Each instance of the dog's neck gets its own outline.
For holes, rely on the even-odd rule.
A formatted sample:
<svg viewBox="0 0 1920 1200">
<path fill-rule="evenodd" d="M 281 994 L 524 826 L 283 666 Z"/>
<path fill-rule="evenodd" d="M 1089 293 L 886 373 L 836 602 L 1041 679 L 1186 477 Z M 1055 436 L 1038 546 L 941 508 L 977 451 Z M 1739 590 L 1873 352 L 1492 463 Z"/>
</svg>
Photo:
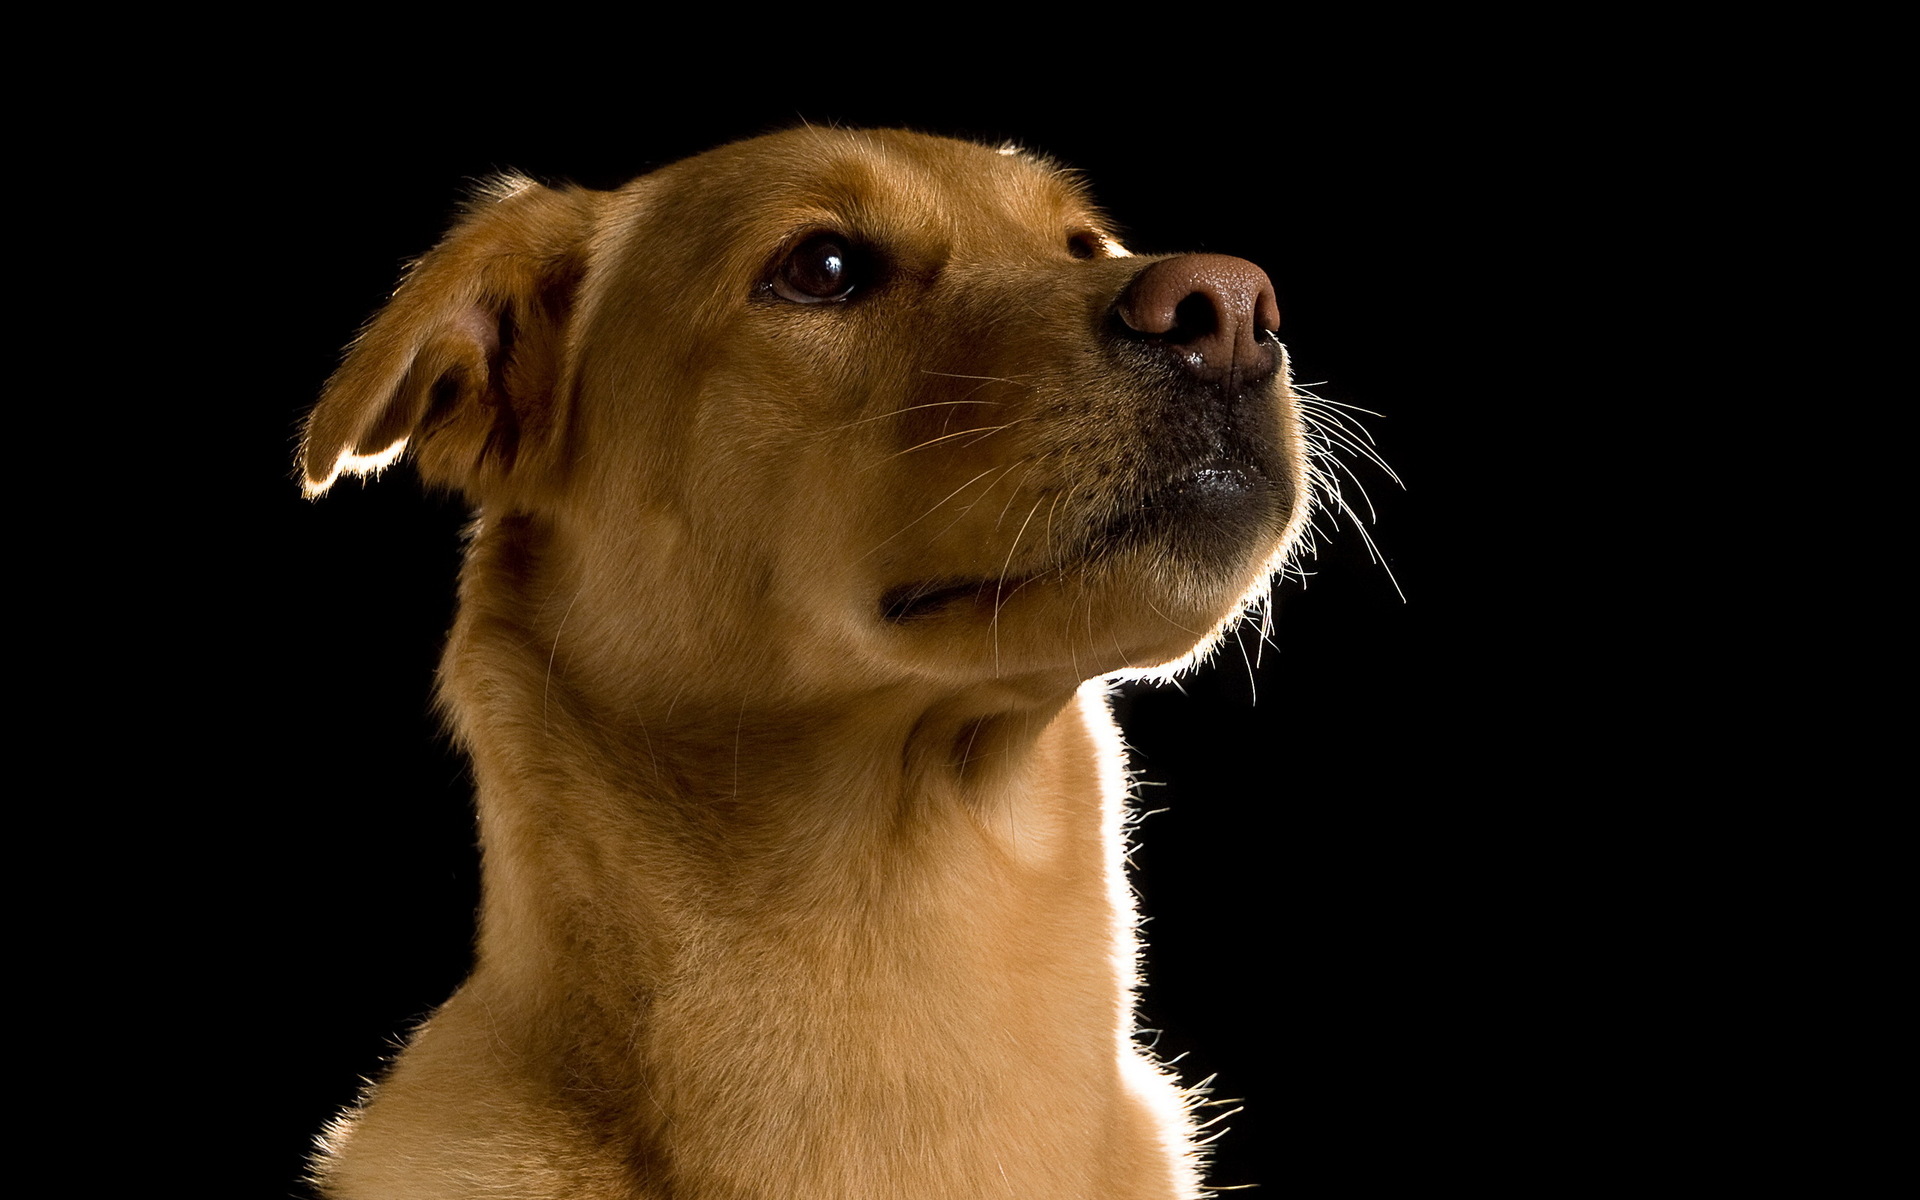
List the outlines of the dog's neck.
<svg viewBox="0 0 1920 1200">
<path fill-rule="evenodd" d="M 1125 791 L 1119 747 L 1100 690 L 997 685 L 939 691 L 923 683 L 832 695 L 802 714 L 742 688 L 729 701 L 604 705 L 566 677 L 565 632 L 529 624 L 556 606 L 528 604 L 519 623 L 473 605 L 461 612 L 442 681 L 475 765 L 486 867 L 477 971 L 450 1012 L 485 1021 L 489 1043 L 510 1048 L 522 1064 L 553 1063 L 552 1088 L 630 1145 L 662 1147 L 719 1175 L 752 1170 L 756 1154 L 793 1156 L 821 1137 L 891 1148 L 897 1128 L 937 1130 L 941 1188 L 974 1170 L 1005 1171 L 990 1147 L 1018 1134 L 1071 1148 L 1058 1163 L 1027 1163 L 1029 1195 L 1061 1192 L 1049 1171 L 1105 1172 L 1118 1111 L 1135 1132 L 1184 1124 L 1177 1111 L 1147 1118 L 1139 1093 L 1173 1095 L 1125 1077 L 1149 1069 L 1127 1050 L 1133 968 L 1132 913 L 1121 862 Z M 903 1161 L 877 1171 L 887 1195 L 916 1169 Z M 879 1194 L 854 1180 L 823 1180 L 821 1194 Z M 489 722 L 524 720 L 538 713 L 542 728 L 504 732 Z"/>
<path fill-rule="evenodd" d="M 585 912 L 631 917 L 641 963 L 663 961 L 681 940 L 677 917 L 702 925 L 732 912 L 748 927 L 765 928 L 777 909 L 845 911 L 847 887 L 864 871 L 914 887 L 921 871 L 950 869 L 922 855 L 949 854 L 956 840 L 978 851 L 982 873 L 967 886 L 994 891 L 1020 887 L 1025 871 L 1054 872 L 1065 858 L 1102 854 L 1104 808 L 1118 803 L 1124 784 L 1110 768 L 1112 731 L 1098 688 L 1021 699 L 1005 689 L 939 694 L 921 684 L 837 696 L 800 711 L 743 694 L 724 706 L 689 703 L 613 709 L 582 703 L 561 678 L 546 675 L 538 691 L 497 707 L 465 700 L 450 706 L 467 720 L 460 737 L 473 756 L 487 866 L 483 958 L 501 932 L 519 954 L 526 946 L 522 918 L 541 911 L 542 938 L 568 959 L 565 969 L 539 968 L 532 979 L 563 979 L 585 968 L 629 975 L 628 966 L 566 944 Z M 491 711 L 543 713 L 540 739 L 501 737 L 483 725 Z M 475 692 L 527 685 L 541 664 L 527 663 L 509 679 L 467 680 L 450 667 L 445 686 Z M 550 873 L 558 856 L 569 864 L 558 880 L 522 874 L 523 862 Z M 501 662 L 498 646 L 475 660 Z M 1074 779 L 1070 791 L 1045 782 Z M 513 639 L 534 652 L 538 641 Z M 672 879 L 667 895 L 654 885 Z"/>
</svg>

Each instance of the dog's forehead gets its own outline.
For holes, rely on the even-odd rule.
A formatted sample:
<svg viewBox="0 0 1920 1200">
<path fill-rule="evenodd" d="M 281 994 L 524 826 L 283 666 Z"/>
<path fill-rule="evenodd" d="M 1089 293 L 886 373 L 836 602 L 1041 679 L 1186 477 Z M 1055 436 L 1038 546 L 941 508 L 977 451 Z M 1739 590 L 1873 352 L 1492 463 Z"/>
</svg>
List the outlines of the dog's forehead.
<svg viewBox="0 0 1920 1200">
<path fill-rule="evenodd" d="M 793 224 L 841 221 L 874 229 L 905 220 L 939 224 L 956 232 L 969 226 L 1003 228 L 1010 224 L 1039 231 L 1063 224 L 1100 221 L 1082 181 L 1043 157 L 1012 146 L 995 147 L 897 130 L 853 131 L 806 128 L 735 143 L 666 169 L 661 181 L 669 192 L 690 194 L 713 217 L 725 212 L 744 234 L 747 226 L 766 226 L 777 235 Z"/>
</svg>

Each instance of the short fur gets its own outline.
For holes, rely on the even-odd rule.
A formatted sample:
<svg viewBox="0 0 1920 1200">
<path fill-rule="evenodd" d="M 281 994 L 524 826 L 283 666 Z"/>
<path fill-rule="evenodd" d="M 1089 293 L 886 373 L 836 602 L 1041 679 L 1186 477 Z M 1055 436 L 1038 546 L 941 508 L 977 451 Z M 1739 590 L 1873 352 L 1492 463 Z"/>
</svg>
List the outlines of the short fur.
<svg viewBox="0 0 1920 1200">
<path fill-rule="evenodd" d="M 1263 316 L 1232 366 L 1215 370 L 1126 308 L 1154 260 L 1127 255 L 1073 177 L 1030 155 L 912 134 L 802 129 L 723 147 L 603 193 L 503 179 L 425 256 L 353 346 L 309 420 L 301 465 L 310 495 L 409 449 L 424 478 L 467 495 L 476 512 L 440 683 L 442 704 L 476 775 L 485 887 L 474 974 L 417 1032 L 380 1083 L 325 1135 L 316 1177 L 336 1197 L 540 1197 L 701 1200 L 992 1197 L 1104 1200 L 1197 1196 L 1202 1188 L 1183 1094 L 1131 1042 L 1135 920 L 1122 858 L 1126 784 L 1101 677 L 1189 661 L 1264 588 L 1306 518 L 1307 476 L 1283 356 Z M 846 247 L 854 290 L 817 304 L 800 258 L 823 233 Z"/>
</svg>

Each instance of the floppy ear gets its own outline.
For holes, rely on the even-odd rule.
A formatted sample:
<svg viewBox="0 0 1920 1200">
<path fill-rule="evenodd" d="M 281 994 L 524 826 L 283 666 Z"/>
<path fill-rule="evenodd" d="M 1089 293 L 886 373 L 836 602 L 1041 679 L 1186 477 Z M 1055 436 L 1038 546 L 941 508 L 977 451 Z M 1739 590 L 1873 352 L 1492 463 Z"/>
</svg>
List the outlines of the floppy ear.
<svg viewBox="0 0 1920 1200">
<path fill-rule="evenodd" d="M 307 421 L 299 465 L 308 496 L 322 495 L 341 473 L 372 474 L 410 445 L 423 478 L 464 490 L 472 498 L 523 493 L 556 470 L 565 432 L 561 394 L 567 328 L 585 268 L 585 248 L 598 195 L 583 190 L 551 190 L 520 177 L 504 177 L 490 184 L 441 243 L 414 264 L 388 304 L 358 336 Z"/>
</svg>

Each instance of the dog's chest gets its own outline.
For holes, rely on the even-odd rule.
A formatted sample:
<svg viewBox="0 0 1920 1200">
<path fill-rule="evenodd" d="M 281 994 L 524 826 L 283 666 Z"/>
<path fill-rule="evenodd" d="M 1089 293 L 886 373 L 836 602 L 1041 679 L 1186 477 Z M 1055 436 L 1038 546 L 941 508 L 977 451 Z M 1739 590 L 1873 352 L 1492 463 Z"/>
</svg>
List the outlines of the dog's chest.
<svg viewBox="0 0 1920 1200">
<path fill-rule="evenodd" d="M 774 1172 L 791 1196 L 1127 1196 L 1153 1179 L 1169 1180 L 1165 1149 L 1128 1131 L 1151 1127 L 1149 1107 L 1129 1092 L 1116 1059 L 1114 1006 L 1125 991 L 1116 965 L 1131 961 L 1131 942 L 1112 910 L 1074 911 L 1073 905 L 980 906 L 960 920 L 943 908 L 963 901 L 958 895 L 897 902 L 886 917 L 863 922 L 857 904 L 811 926 L 788 921 L 713 954 L 712 974 L 657 1004 L 646 1036 L 658 1067 L 655 1091 L 670 1098 L 673 1157 L 695 1178 L 729 1178 L 745 1194 Z M 1174 1194 L 1169 1181 L 1136 1194 L 1162 1197 Z M 1061 996 L 1086 997 L 1077 1007 L 1062 1007 Z"/>
</svg>

